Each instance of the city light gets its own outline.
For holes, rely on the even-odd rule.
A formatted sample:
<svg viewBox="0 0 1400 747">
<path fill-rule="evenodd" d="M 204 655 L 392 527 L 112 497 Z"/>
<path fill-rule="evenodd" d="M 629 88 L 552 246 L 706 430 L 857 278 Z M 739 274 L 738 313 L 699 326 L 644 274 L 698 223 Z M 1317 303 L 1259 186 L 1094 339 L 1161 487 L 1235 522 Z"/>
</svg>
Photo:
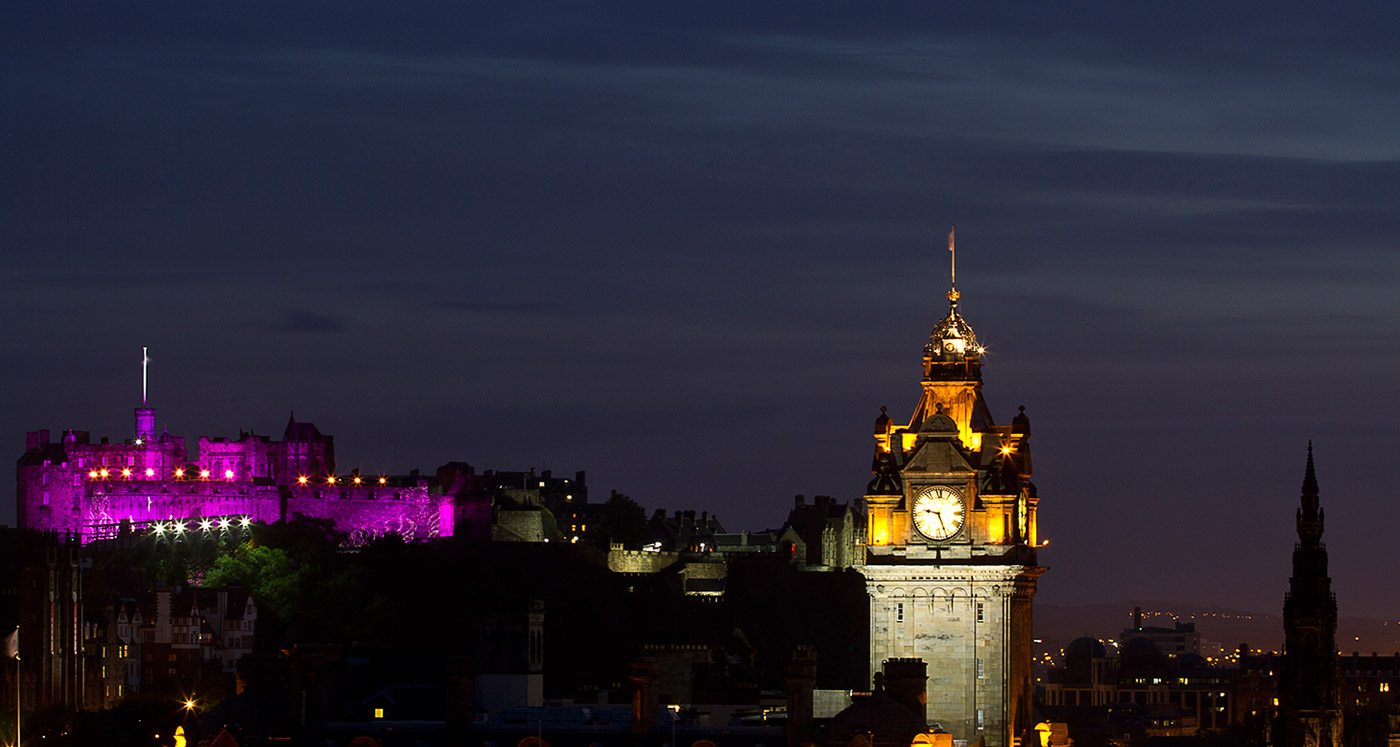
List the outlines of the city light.
<svg viewBox="0 0 1400 747">
<path fill-rule="evenodd" d="M 387 483 L 387 479 L 384 477 L 379 477 L 378 481 L 380 485 L 383 485 Z"/>
<path fill-rule="evenodd" d="M 307 484 L 308 480 L 307 476 L 298 476 L 298 483 L 302 485 Z"/>
<path fill-rule="evenodd" d="M 129 477 L 131 476 L 131 472 L 130 468 L 124 468 L 121 473 L 123 477 Z"/>
<path fill-rule="evenodd" d="M 155 472 L 153 468 L 147 468 L 145 471 L 145 475 L 148 479 L 154 477 Z"/>
<path fill-rule="evenodd" d="M 200 529 L 205 532 L 209 531 L 212 525 L 210 520 L 206 519 L 200 521 Z"/>
<path fill-rule="evenodd" d="M 180 469 L 176 469 L 174 474 L 176 478 L 184 478 L 185 472 L 181 467 Z"/>
<path fill-rule="evenodd" d="M 224 472 L 225 479 L 232 480 L 235 475 L 234 470 L 229 469 Z"/>
<path fill-rule="evenodd" d="M 207 469 L 202 469 L 199 474 L 201 479 L 207 479 L 210 475 L 210 471 Z"/>
</svg>

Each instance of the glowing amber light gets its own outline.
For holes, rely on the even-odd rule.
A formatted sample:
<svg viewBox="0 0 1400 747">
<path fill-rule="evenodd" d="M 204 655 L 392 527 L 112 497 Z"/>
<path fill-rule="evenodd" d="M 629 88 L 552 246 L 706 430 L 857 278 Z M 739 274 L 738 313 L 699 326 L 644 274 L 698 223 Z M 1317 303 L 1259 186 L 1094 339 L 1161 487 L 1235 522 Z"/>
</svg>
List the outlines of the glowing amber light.
<svg viewBox="0 0 1400 747">
<path fill-rule="evenodd" d="M 210 472 L 208 469 L 204 469 L 200 471 L 200 477 L 206 479 L 210 476 Z"/>
<path fill-rule="evenodd" d="M 353 478 L 353 483 L 357 485 L 361 484 L 362 481 L 360 477 L 357 476 Z"/>
<path fill-rule="evenodd" d="M 175 477 L 180 478 L 184 477 L 185 473 L 184 469 L 175 469 Z"/>
<path fill-rule="evenodd" d="M 99 471 L 99 475 L 104 478 L 108 477 L 109 473 L 107 469 L 104 468 Z"/>
<path fill-rule="evenodd" d="M 154 476 L 154 468 L 147 468 L 145 471 L 145 476 L 149 478 Z"/>
<path fill-rule="evenodd" d="M 380 477 L 378 480 L 379 484 L 383 485 L 387 483 L 387 479 L 384 477 Z"/>
<path fill-rule="evenodd" d="M 231 480 L 233 479 L 235 474 L 233 470 L 226 470 L 224 474 L 225 478 Z"/>
<path fill-rule="evenodd" d="M 98 477 L 99 473 L 95 470 L 91 470 L 89 473 L 89 477 L 94 479 Z"/>
<path fill-rule="evenodd" d="M 298 476 L 298 483 L 303 485 L 307 484 L 308 480 L 307 476 Z"/>
<path fill-rule="evenodd" d="M 125 477 L 130 477 L 131 475 L 131 470 L 128 468 L 124 468 L 122 471 L 122 476 Z"/>
<path fill-rule="evenodd" d="M 333 476 L 329 476 L 327 479 L 327 483 L 330 484 L 335 484 L 336 480 L 337 479 Z"/>
<path fill-rule="evenodd" d="M 1010 456 L 1013 452 L 1013 448 L 1009 445 L 1005 445 L 1000 448 L 1000 453 L 1005 456 Z"/>
</svg>

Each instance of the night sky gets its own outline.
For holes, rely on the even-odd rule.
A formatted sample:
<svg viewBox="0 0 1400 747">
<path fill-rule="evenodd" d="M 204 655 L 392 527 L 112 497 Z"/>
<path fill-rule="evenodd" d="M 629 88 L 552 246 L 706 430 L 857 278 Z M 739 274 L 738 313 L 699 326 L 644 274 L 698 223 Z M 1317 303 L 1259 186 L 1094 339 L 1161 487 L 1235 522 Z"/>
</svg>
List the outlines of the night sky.
<svg viewBox="0 0 1400 747">
<path fill-rule="evenodd" d="M 141 395 L 141 346 L 150 346 L 150 400 L 161 426 L 186 437 L 282 432 L 290 410 L 335 436 L 339 469 L 400 473 L 462 459 L 481 469 L 586 471 L 594 501 L 617 488 L 648 508 L 712 510 L 731 531 L 779 526 L 797 493 L 858 498 L 867 480 L 879 406 L 906 421 L 918 396 L 922 344 L 948 304 L 947 226 L 956 223 L 962 310 L 988 348 L 984 393 L 998 423 L 1024 404 L 1032 421 L 1046 565 L 1039 600 L 1062 605 L 1143 597 L 1278 612 L 1286 586 L 1307 443 L 1313 439 L 1340 614 L 1400 618 L 1394 567 L 1400 262 L 1400 13 L 1394 5 L 1237 4 L 911 3 L 913 10 L 854 3 L 453 3 L 342 3 L 23 3 L 0 18 L 0 349 L 0 423 L 16 459 L 26 430 L 77 428 L 125 439 Z M 0 522 L 14 523 L 13 481 L 0 488 Z"/>
</svg>

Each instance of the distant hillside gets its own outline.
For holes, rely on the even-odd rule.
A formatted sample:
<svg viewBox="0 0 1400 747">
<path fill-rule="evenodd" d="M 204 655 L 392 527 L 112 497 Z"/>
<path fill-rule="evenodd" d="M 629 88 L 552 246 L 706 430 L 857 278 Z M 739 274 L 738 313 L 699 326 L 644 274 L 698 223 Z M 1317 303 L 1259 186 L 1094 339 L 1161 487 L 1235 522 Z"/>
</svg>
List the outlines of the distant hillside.
<svg viewBox="0 0 1400 747">
<path fill-rule="evenodd" d="M 1228 652 L 1245 642 L 1255 649 L 1278 650 L 1283 643 L 1283 624 L 1281 612 L 1262 613 L 1207 606 L 1144 600 L 1128 600 L 1123 602 L 1076 606 L 1061 606 L 1037 603 L 1034 607 L 1034 634 L 1048 645 L 1054 643 L 1061 646 L 1085 634 L 1097 638 L 1116 638 L 1132 624 L 1134 607 L 1142 607 L 1145 626 L 1172 627 L 1174 616 L 1184 623 L 1194 623 L 1204 642 L 1215 642 Z M 1400 621 L 1345 617 L 1340 619 L 1337 638 L 1339 650 L 1346 654 L 1354 652 L 1391 654 L 1400 652 Z"/>
</svg>

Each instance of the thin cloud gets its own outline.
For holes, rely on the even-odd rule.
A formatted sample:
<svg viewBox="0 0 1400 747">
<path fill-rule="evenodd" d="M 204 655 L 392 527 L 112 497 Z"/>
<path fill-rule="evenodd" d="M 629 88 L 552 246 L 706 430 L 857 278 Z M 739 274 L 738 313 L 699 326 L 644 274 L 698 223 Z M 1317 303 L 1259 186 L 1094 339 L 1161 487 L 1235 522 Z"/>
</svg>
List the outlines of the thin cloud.
<svg viewBox="0 0 1400 747">
<path fill-rule="evenodd" d="M 280 319 L 270 322 L 255 323 L 252 326 L 268 331 L 275 332 L 329 334 L 339 332 L 346 328 L 347 322 L 343 317 L 326 315 L 299 309 L 293 309 L 285 311 Z"/>
</svg>

